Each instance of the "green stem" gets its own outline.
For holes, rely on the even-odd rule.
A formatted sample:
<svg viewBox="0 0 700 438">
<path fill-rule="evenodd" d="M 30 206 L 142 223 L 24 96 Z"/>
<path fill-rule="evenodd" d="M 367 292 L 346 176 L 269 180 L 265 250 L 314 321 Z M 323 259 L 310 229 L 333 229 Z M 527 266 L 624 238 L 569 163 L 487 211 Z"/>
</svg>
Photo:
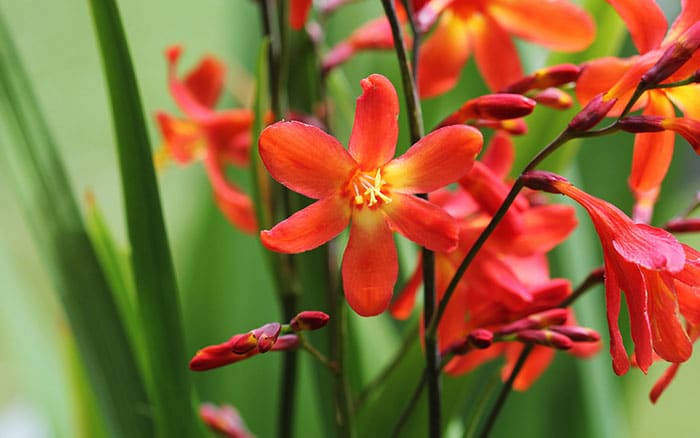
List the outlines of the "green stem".
<svg viewBox="0 0 700 438">
<path fill-rule="evenodd" d="M 332 294 L 331 308 L 334 309 L 336 317 L 330 320 L 329 327 L 331 334 L 331 344 L 330 348 L 332 361 L 337 366 L 334 375 L 334 386 L 337 432 L 339 437 L 344 438 L 353 437 L 352 422 L 352 403 L 348 380 L 345 371 L 345 344 L 347 332 L 347 319 L 346 308 L 343 295 L 338 289 L 336 293 Z"/>
</svg>

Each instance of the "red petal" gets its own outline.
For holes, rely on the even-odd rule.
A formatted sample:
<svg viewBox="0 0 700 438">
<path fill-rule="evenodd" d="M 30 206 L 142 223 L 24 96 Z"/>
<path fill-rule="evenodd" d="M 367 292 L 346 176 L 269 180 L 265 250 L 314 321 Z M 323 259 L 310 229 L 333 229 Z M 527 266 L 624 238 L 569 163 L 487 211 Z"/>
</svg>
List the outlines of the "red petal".
<svg viewBox="0 0 700 438">
<path fill-rule="evenodd" d="M 398 273 L 398 260 L 392 233 L 384 221 L 382 215 L 365 208 L 361 210 L 354 210 L 352 220 L 349 241 L 343 257 L 342 266 L 342 278 L 346 298 L 351 308 L 361 316 L 373 316 L 382 313 L 389 305 Z"/>
<path fill-rule="evenodd" d="M 629 314 L 631 335 L 634 343 L 634 347 L 635 357 L 637 365 L 645 374 L 653 361 L 652 350 L 651 327 L 649 319 L 648 302 L 648 293 L 639 267 L 633 264 L 620 261 L 617 269 L 618 280 L 622 289 L 625 293 Z"/>
<path fill-rule="evenodd" d="M 470 52 L 469 35 L 468 28 L 465 22 L 456 17 L 450 12 L 445 12 L 442 17 L 436 29 L 426 40 L 419 54 L 417 81 L 420 95 L 424 98 L 433 97 L 448 91 L 454 87 L 459 79 L 461 71 L 469 56 Z"/>
<path fill-rule="evenodd" d="M 346 199 L 336 196 L 324 198 L 297 212 L 271 229 L 262 231 L 261 236 L 262 243 L 270 250 L 285 253 L 297 253 L 313 249 L 327 242 L 339 234 L 349 224 L 350 210 Z"/>
<path fill-rule="evenodd" d="M 371 170 L 382 166 L 394 156 L 398 134 L 398 119 L 399 107 L 397 94 L 391 82 L 385 76 L 374 74 L 360 81 L 364 92 L 357 100 L 354 123 L 349 142 L 349 152 L 358 163 L 362 170 Z"/>
<path fill-rule="evenodd" d="M 682 0 L 682 9 L 680 14 L 674 21 L 667 35 L 662 44 L 664 45 L 676 41 L 680 35 L 697 22 L 700 21 L 700 3 L 694 0 Z"/>
<path fill-rule="evenodd" d="M 511 253 L 515 255 L 526 256 L 539 252 L 543 253 L 547 252 L 567 238 L 570 233 L 575 229 L 577 222 L 574 207 L 563 205 L 543 205 L 530 208 L 523 212 L 524 230 L 511 244 Z"/>
<path fill-rule="evenodd" d="M 692 352 L 691 341 L 679 319 L 678 308 L 678 301 L 670 279 L 664 279 L 659 272 L 644 271 L 644 277 L 648 292 L 649 317 L 651 325 L 654 351 L 663 359 L 672 362 L 682 362 L 688 360 Z"/>
<path fill-rule="evenodd" d="M 428 193 L 456 181 L 470 169 L 482 145 L 482 137 L 478 130 L 471 127 L 462 125 L 455 125 L 442 128 L 432 132 L 421 139 L 401 156 L 387 164 L 383 170 L 383 176 L 391 185 L 393 190 L 408 193 Z"/>
<path fill-rule="evenodd" d="M 169 85 L 170 91 L 174 99 L 183 112 L 191 118 L 196 120 L 208 117 L 212 112 L 211 108 L 204 104 L 205 98 L 200 101 L 199 96 L 191 91 L 187 83 L 177 76 L 177 65 L 182 50 L 174 50 L 170 49 L 167 54 L 169 65 L 168 71 Z M 202 78 L 197 78 L 197 81 L 202 81 Z"/>
<path fill-rule="evenodd" d="M 492 0 L 488 5 L 488 9 L 495 19 L 507 32 L 554 50 L 571 51 L 576 51 L 584 49 L 593 41 L 595 34 L 595 25 L 588 13 L 566 0 L 551 0 L 547 1 L 535 0 Z"/>
<path fill-rule="evenodd" d="M 652 403 L 656 403 L 658 399 L 668 386 L 671 382 L 675 376 L 679 368 L 680 364 L 676 363 L 668 367 L 664 373 L 655 384 L 652 389 L 650 393 L 650 399 Z"/>
<path fill-rule="evenodd" d="M 202 122 L 203 130 L 205 131 L 210 148 L 220 157 L 239 166 L 244 166 L 248 164 L 249 160 L 251 140 L 251 131 L 253 120 L 253 115 L 250 110 L 236 109 L 232 109 L 226 111 L 218 112 L 207 120 Z"/>
<path fill-rule="evenodd" d="M 474 15 L 469 21 L 476 61 L 485 81 L 491 90 L 496 91 L 500 90 L 524 76 L 524 73 L 520 64 L 518 53 L 514 44 L 507 32 L 494 20 L 489 15 Z"/>
<path fill-rule="evenodd" d="M 333 137 L 316 127 L 298 122 L 278 122 L 266 128 L 261 134 L 259 141 L 259 150 L 262 160 L 273 178 L 289 188 L 306 196 L 316 199 L 340 194 L 343 185 L 351 176 L 357 165 L 340 143 Z"/>
<path fill-rule="evenodd" d="M 418 289 L 422 282 L 422 268 L 420 260 L 416 268 L 411 276 L 397 296 L 391 304 L 389 309 L 392 316 L 397 319 L 404 320 L 408 318 L 411 314 L 415 304 L 415 300 Z"/>
<path fill-rule="evenodd" d="M 604 249 L 605 269 L 605 286 L 607 317 L 610 337 L 610 351 L 614 372 L 618 375 L 623 375 L 629 370 L 630 362 L 620 332 L 618 323 L 621 300 L 620 286 L 618 280 L 617 267 L 613 264 L 614 260 Z"/>
<path fill-rule="evenodd" d="M 453 250 L 457 247 L 458 239 L 458 227 L 456 221 L 442 209 L 426 201 L 415 196 L 398 193 L 393 193 L 391 203 L 383 205 L 382 210 L 388 217 L 391 228 L 397 231 L 409 239 L 433 251 L 448 252 Z"/>
<path fill-rule="evenodd" d="M 515 155 L 513 142 L 509 134 L 503 131 L 497 131 L 492 138 L 480 161 L 489 168 L 501 180 L 505 179 L 508 175 L 514 162 Z"/>
<path fill-rule="evenodd" d="M 585 106 L 588 102 L 601 93 L 611 89 L 615 84 L 630 68 L 633 63 L 635 58 L 624 59 L 612 57 L 603 57 L 584 64 L 581 74 L 576 82 L 576 95 L 581 105 Z M 628 103 L 625 100 L 623 104 Z"/>
<path fill-rule="evenodd" d="M 290 14 L 289 18 L 291 27 L 296 30 L 302 29 L 306 21 L 307 16 L 312 4 L 312 0 L 291 0 L 290 10 Z"/>
<path fill-rule="evenodd" d="M 659 47 L 667 29 L 667 22 L 662 10 L 654 0 L 607 0 L 615 9 L 624 21 L 628 28 L 634 43 L 640 53 L 645 53 Z"/>
<path fill-rule="evenodd" d="M 165 113 L 157 113 L 156 117 L 165 143 L 165 147 L 169 155 L 180 164 L 187 164 L 205 154 L 206 144 L 203 133 L 199 125 L 190 121 L 175 118 Z"/>
<path fill-rule="evenodd" d="M 499 345 L 495 344 L 487 349 L 474 351 L 462 356 L 457 356 L 450 361 L 445 367 L 445 372 L 451 375 L 460 375 L 471 371 L 482 364 L 491 360 L 492 360 L 501 355 L 505 348 L 505 344 Z"/>
<path fill-rule="evenodd" d="M 185 86 L 189 91 L 194 99 L 202 105 L 209 108 L 214 108 L 221 93 L 224 83 L 224 79 L 226 70 L 224 64 L 216 58 L 211 56 L 205 56 L 194 69 L 187 74 L 184 81 Z"/>
<path fill-rule="evenodd" d="M 205 160 L 206 169 L 214 192 L 216 203 L 226 218 L 235 226 L 248 233 L 255 233 L 258 229 L 256 218 L 250 198 L 244 194 L 233 184 L 227 181 L 223 173 L 222 163 L 218 162 L 216 155 L 208 154 Z"/>
</svg>

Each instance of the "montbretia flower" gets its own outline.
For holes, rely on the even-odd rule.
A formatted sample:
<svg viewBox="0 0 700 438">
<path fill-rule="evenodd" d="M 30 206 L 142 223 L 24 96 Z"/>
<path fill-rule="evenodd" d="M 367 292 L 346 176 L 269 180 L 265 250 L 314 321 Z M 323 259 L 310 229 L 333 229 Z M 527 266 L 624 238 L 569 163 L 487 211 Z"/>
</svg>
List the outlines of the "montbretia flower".
<svg viewBox="0 0 700 438">
<path fill-rule="evenodd" d="M 653 0 L 608 0 L 620 15 L 628 27 L 633 41 L 640 54 L 626 59 L 607 57 L 586 63 L 576 85 L 576 93 L 580 102 L 584 105 L 602 93 L 602 100 L 606 102 L 617 99 L 610 115 L 618 115 L 631 97 L 638 84 L 655 85 L 656 81 L 673 82 L 693 76 L 700 66 L 700 56 L 692 53 L 700 43 L 700 8 L 696 7 L 694 1 L 683 1 L 681 13 L 666 33 L 668 25 L 661 9 Z M 655 202 L 662 182 L 668 170 L 672 158 L 675 133 L 669 129 L 638 134 L 635 138 L 631 173 L 628 182 L 636 201 L 633 217 L 638 222 L 650 222 Z M 695 83 L 679 87 L 648 90 L 643 94 L 633 109 L 643 108 L 643 116 L 657 116 L 667 119 L 676 117 L 676 107 L 689 119 L 700 119 L 700 84 Z"/>
<path fill-rule="evenodd" d="M 223 87 L 225 69 L 221 61 L 213 57 L 207 56 L 191 71 L 181 79 L 177 74 L 177 66 L 182 50 L 180 46 L 173 46 L 167 50 L 169 86 L 173 98 L 187 118 L 177 118 L 163 112 L 155 114 L 164 140 L 163 148 L 157 154 L 157 165 L 162 165 L 168 157 L 183 165 L 199 159 L 203 161 L 212 186 L 217 204 L 222 212 L 233 225 L 246 232 L 252 233 L 258 231 L 251 201 L 240 189 L 225 177 L 225 166 L 231 164 L 241 167 L 248 165 L 253 117 L 252 110 L 234 109 L 219 111 L 214 109 Z"/>
<path fill-rule="evenodd" d="M 202 420 L 210 429 L 228 438 L 253 438 L 253 435 L 248 431 L 244 422 L 237 410 L 233 406 L 227 405 L 218 406 L 211 403 L 203 403 L 200 407 L 199 413 Z"/>
<path fill-rule="evenodd" d="M 631 332 L 635 347 L 636 364 L 645 373 L 652 362 L 654 351 L 661 359 L 676 363 L 685 361 L 690 357 L 692 349 L 691 342 L 678 313 L 687 317 L 679 292 L 686 285 L 696 289 L 700 284 L 700 272 L 696 258 L 685 254 L 698 254 L 694 250 L 681 244 L 668 232 L 648 225 L 634 222 L 613 205 L 592 196 L 577 188 L 560 176 L 544 172 L 531 172 L 522 179 L 528 187 L 566 195 L 582 205 L 591 217 L 602 244 L 604 260 L 607 313 L 611 341 L 610 348 L 614 370 L 619 376 L 629 369 L 630 362 L 624 347 L 618 324 L 621 297 L 620 290 L 624 291 L 630 316 Z"/>
<path fill-rule="evenodd" d="M 474 53 L 477 65 L 490 89 L 494 91 L 501 91 L 508 85 L 522 78 L 524 74 L 512 36 L 516 36 L 554 50 L 567 51 L 580 51 L 592 43 L 595 32 L 594 22 L 586 12 L 568 1 L 562 0 L 539 1 L 535 0 L 459 0 L 453 1 L 430 0 L 414 2 L 420 7 L 415 7 L 418 26 L 426 30 L 437 21 L 436 29 L 426 40 L 421 50 L 418 66 L 418 77 L 420 93 L 423 97 L 431 97 L 447 92 L 455 86 L 470 53 Z"/>
<path fill-rule="evenodd" d="M 342 277 L 346 297 L 350 306 L 360 315 L 368 316 L 379 314 L 387 308 L 398 273 L 397 255 L 391 231 L 397 231 L 417 243 L 430 249 L 447 252 L 457 247 L 458 228 L 453 218 L 440 208 L 414 195 L 433 191 L 457 180 L 469 170 L 482 144 L 482 136 L 476 129 L 466 126 L 452 126 L 436 130 L 420 140 L 400 157 L 393 159 L 398 133 L 398 99 L 392 83 L 383 76 L 375 74 L 361 81 L 363 95 L 358 97 L 354 124 L 347 151 L 335 138 L 315 127 L 297 122 L 279 122 L 268 127 L 262 132 L 259 142 L 260 155 L 271 176 L 292 190 L 319 200 L 271 228 L 261 232 L 261 240 L 268 249 L 286 253 L 297 253 L 315 248 L 329 241 L 350 225 L 349 241 L 342 260 Z"/>
</svg>

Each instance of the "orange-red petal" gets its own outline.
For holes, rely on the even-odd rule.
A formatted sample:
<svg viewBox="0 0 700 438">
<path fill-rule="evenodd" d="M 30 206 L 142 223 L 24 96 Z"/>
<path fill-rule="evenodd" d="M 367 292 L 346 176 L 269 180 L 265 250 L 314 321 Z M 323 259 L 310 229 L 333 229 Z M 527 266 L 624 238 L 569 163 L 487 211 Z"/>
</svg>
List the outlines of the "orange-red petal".
<svg viewBox="0 0 700 438">
<path fill-rule="evenodd" d="M 407 193 L 428 193 L 456 181 L 468 171 L 474 163 L 474 159 L 480 150 L 483 142 L 481 133 L 472 127 L 461 125 L 453 125 L 436 130 L 421 139 L 401 156 L 388 163 L 383 170 L 384 179 L 391 184 L 392 190 Z"/>
<path fill-rule="evenodd" d="M 296 30 L 302 29 L 306 21 L 307 16 L 312 4 L 312 0 L 291 0 L 290 10 L 290 14 L 289 18 L 291 27 Z"/>
<path fill-rule="evenodd" d="M 393 193 L 392 202 L 383 206 L 381 210 L 387 214 L 389 224 L 393 230 L 397 231 L 409 239 L 433 251 L 449 252 L 457 248 L 458 238 L 458 227 L 456 221 L 442 209 L 426 201 L 415 196 L 398 193 Z"/>
<path fill-rule="evenodd" d="M 202 105 L 209 108 L 213 108 L 216 104 L 223 88 L 226 70 L 224 64 L 219 60 L 212 56 L 205 56 L 193 70 L 188 73 L 184 80 L 185 87 L 188 89 L 194 99 L 195 99 Z"/>
<path fill-rule="evenodd" d="M 668 26 L 662 10 L 654 0 L 607 0 L 619 14 L 627 26 L 633 41 L 640 54 L 659 47 L 664 37 Z"/>
<path fill-rule="evenodd" d="M 384 76 L 377 74 L 373 74 L 361 81 L 363 93 L 357 100 L 354 123 L 349 142 L 349 151 L 362 170 L 371 170 L 381 166 L 393 158 L 395 151 L 398 134 L 398 119 L 399 107 L 397 94 L 392 83 Z"/>
<path fill-rule="evenodd" d="M 535 0 L 492 0 L 488 5 L 488 11 L 501 26 L 510 33 L 525 39 L 554 50 L 569 51 L 576 51 L 584 49 L 593 41 L 595 34 L 595 25 L 590 15 L 580 8 L 567 0 L 551 0 L 547 1 Z"/>
<path fill-rule="evenodd" d="M 657 272 L 646 271 L 644 275 L 645 283 L 648 289 L 648 298 L 649 316 L 652 332 L 652 339 L 654 351 L 663 359 L 672 362 L 682 362 L 688 360 L 692 352 L 691 341 L 679 318 L 678 307 L 678 300 L 670 278 L 666 278 Z"/>
<path fill-rule="evenodd" d="M 435 31 L 427 38 L 421 49 L 418 64 L 418 75 L 417 79 L 420 96 L 424 98 L 430 98 L 448 91 L 454 87 L 459 79 L 461 71 L 469 56 L 470 52 L 469 32 L 467 23 L 447 10 L 440 20 Z"/>
<path fill-rule="evenodd" d="M 524 76 L 517 50 L 509 34 L 489 15 L 474 14 L 469 21 L 469 25 L 476 62 L 483 77 L 489 88 L 494 91 L 500 90 Z"/>
<path fill-rule="evenodd" d="M 257 223 L 251 200 L 232 183 L 228 181 L 223 173 L 223 163 L 219 162 L 214 154 L 210 154 L 205 157 L 204 163 L 214 192 L 217 205 L 226 218 L 235 226 L 248 233 L 255 233 L 258 229 Z"/>
<path fill-rule="evenodd" d="M 583 66 L 582 72 L 576 83 L 576 95 L 581 105 L 584 106 L 595 97 L 601 93 L 611 89 L 616 82 L 621 78 L 634 62 L 634 59 L 624 59 L 613 57 L 605 57 L 587 62 Z"/>
<path fill-rule="evenodd" d="M 515 156 L 513 142 L 510 135 L 504 131 L 497 131 L 491 139 L 487 148 L 480 161 L 489 168 L 499 179 L 504 180 L 508 175 L 514 162 Z"/>
<path fill-rule="evenodd" d="M 343 257 L 342 266 L 342 279 L 346 299 L 353 310 L 361 316 L 373 316 L 382 313 L 389 305 L 398 273 L 398 260 L 392 232 L 386 224 L 382 215 L 367 208 L 353 211 L 349 241 Z"/>
<path fill-rule="evenodd" d="M 610 339 L 610 352 L 612 359 L 613 370 L 618 375 L 623 375 L 629 370 L 630 364 L 629 358 L 625 349 L 618 323 L 621 303 L 621 293 L 616 270 L 613 265 L 616 261 L 609 255 L 604 253 L 605 265 L 606 270 L 605 275 L 605 286 L 607 317 Z"/>
<path fill-rule="evenodd" d="M 662 44 L 665 45 L 677 40 L 685 31 L 700 20 L 700 3 L 694 0 L 681 0 L 682 7 L 681 12 L 677 18 L 674 21 L 667 35 Z"/>
<path fill-rule="evenodd" d="M 170 157 L 180 164 L 187 164 L 205 154 L 206 144 L 205 139 L 205 135 L 200 126 L 192 121 L 180 119 L 173 117 L 168 114 L 160 112 L 156 114 L 158 124 L 165 143 L 164 145 Z"/>
<path fill-rule="evenodd" d="M 298 211 L 285 220 L 279 223 L 270 230 L 263 230 L 260 235 L 262 243 L 270 250 L 285 253 L 297 253 L 313 249 L 327 242 L 339 234 L 348 224 L 350 216 L 350 208 L 345 198 L 338 196 L 330 196 L 319 200 L 303 209 Z"/>
<path fill-rule="evenodd" d="M 338 140 L 316 127 L 298 122 L 277 122 L 262 131 L 259 141 L 259 150 L 261 158 L 272 177 L 290 189 L 309 197 L 318 199 L 339 194 L 343 185 L 351 176 L 357 165 Z"/>
</svg>

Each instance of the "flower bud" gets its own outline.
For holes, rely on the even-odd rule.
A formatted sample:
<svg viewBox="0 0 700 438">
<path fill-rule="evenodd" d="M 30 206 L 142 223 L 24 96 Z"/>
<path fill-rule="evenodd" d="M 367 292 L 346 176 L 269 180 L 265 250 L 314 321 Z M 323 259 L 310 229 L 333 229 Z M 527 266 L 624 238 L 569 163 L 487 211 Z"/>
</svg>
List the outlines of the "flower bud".
<svg viewBox="0 0 700 438">
<path fill-rule="evenodd" d="M 454 355 L 463 355 L 475 349 L 485 349 L 491 346 L 495 335 L 490 331 L 485 329 L 475 329 L 466 336 L 451 343 L 446 350 L 441 353 L 443 355 L 453 354 Z"/>
<path fill-rule="evenodd" d="M 547 328 L 554 332 L 564 335 L 570 339 L 575 342 L 596 342 L 600 340 L 600 335 L 594 330 L 588 328 L 577 326 L 573 326 L 553 325 Z"/>
<path fill-rule="evenodd" d="M 279 336 L 272 348 L 272 351 L 289 351 L 294 350 L 298 347 L 299 343 L 299 339 L 297 335 L 291 334 Z"/>
<path fill-rule="evenodd" d="M 666 129 L 661 124 L 664 118 L 660 116 L 646 115 L 639 115 L 635 116 L 628 116 L 621 119 L 616 124 L 624 131 L 633 133 L 656 132 L 662 131 Z"/>
<path fill-rule="evenodd" d="M 568 180 L 561 176 L 548 171 L 531 171 L 522 175 L 519 179 L 525 187 L 535 190 L 546 191 L 544 192 L 560 194 L 560 190 L 555 186 L 559 183 L 569 184 Z"/>
<path fill-rule="evenodd" d="M 692 218 L 687 218 L 673 219 L 666 223 L 664 227 L 667 231 L 674 233 L 693 232 L 700 232 L 700 217 L 696 217 Z"/>
<path fill-rule="evenodd" d="M 228 405 L 224 405 L 220 407 L 210 403 L 205 403 L 200 406 L 199 414 L 202 420 L 206 425 L 214 431 L 225 436 L 233 438 L 249 438 L 253 436 L 248 432 L 241 417 L 235 408 Z"/>
<path fill-rule="evenodd" d="M 488 128 L 505 131 L 513 135 L 524 135 L 527 131 L 527 126 L 523 119 L 519 118 L 518 119 L 500 120 L 489 120 L 481 119 L 471 122 L 470 125 L 479 128 Z"/>
<path fill-rule="evenodd" d="M 231 346 L 231 351 L 236 354 L 245 354 L 257 347 L 258 342 L 258 338 L 254 331 L 250 332 L 239 336 L 238 340 Z"/>
<path fill-rule="evenodd" d="M 573 341 L 568 337 L 562 334 L 548 330 L 524 330 L 517 333 L 516 336 L 517 340 L 521 342 L 537 344 L 563 350 L 567 350 L 573 347 Z"/>
<path fill-rule="evenodd" d="M 518 94 L 504 93 L 481 96 L 470 100 L 465 103 L 455 112 L 442 121 L 437 127 L 441 127 L 463 123 L 471 119 L 504 120 L 513 119 L 525 116 L 532 112 L 537 102 L 533 100 Z"/>
<path fill-rule="evenodd" d="M 330 318 L 326 313 L 318 311 L 302 311 L 290 321 L 290 327 L 294 332 L 303 331 L 310 331 L 319 329 L 325 326 L 328 322 Z"/>
<path fill-rule="evenodd" d="M 172 45 L 166 49 L 165 55 L 170 64 L 177 62 L 182 52 L 182 46 L 178 45 Z"/>
<path fill-rule="evenodd" d="M 667 129 L 675 132 L 681 135 L 693 148 L 696 154 L 700 155 L 700 121 L 683 117 L 676 118 L 668 118 L 661 121 L 661 126 Z"/>
<path fill-rule="evenodd" d="M 656 63 L 647 72 L 642 75 L 641 82 L 646 85 L 655 85 L 661 82 L 674 73 L 689 60 L 700 46 L 700 22 L 697 22 L 689 28 L 673 43 L 669 46 Z"/>
<path fill-rule="evenodd" d="M 496 335 L 505 335 L 525 330 L 544 328 L 553 325 L 564 324 L 568 317 L 568 310 L 561 308 L 553 308 L 545 311 L 530 315 L 506 325 L 497 331 Z"/>
<path fill-rule="evenodd" d="M 260 353 L 264 353 L 271 350 L 273 346 L 276 342 L 280 333 L 281 329 L 281 323 L 269 323 L 253 331 L 257 339 L 257 348 Z"/>
<path fill-rule="evenodd" d="M 542 90 L 547 88 L 560 86 L 577 80 L 581 72 L 581 67 L 571 64 L 560 64 L 535 71 L 532 75 L 526 76 L 505 88 L 503 92 L 516 93 L 523 93 L 529 90 L 538 89 Z"/>
<path fill-rule="evenodd" d="M 614 106 L 617 101 L 617 98 L 610 98 L 606 100 L 603 99 L 603 92 L 592 99 L 569 123 L 569 129 L 580 132 L 589 130 L 600 122 Z"/>
<path fill-rule="evenodd" d="M 249 336 L 249 334 L 240 334 L 232 337 L 227 341 L 223 343 L 205 347 L 199 350 L 191 360 L 189 366 L 192 371 L 203 371 L 234 363 L 258 353 L 253 348 L 245 354 L 237 354 L 233 352 L 233 346 L 243 338 Z"/>
<path fill-rule="evenodd" d="M 532 97 L 537 103 L 556 109 L 569 109 L 573 104 L 573 99 L 569 94 L 557 88 L 552 88 L 550 87 L 536 94 Z"/>
</svg>

